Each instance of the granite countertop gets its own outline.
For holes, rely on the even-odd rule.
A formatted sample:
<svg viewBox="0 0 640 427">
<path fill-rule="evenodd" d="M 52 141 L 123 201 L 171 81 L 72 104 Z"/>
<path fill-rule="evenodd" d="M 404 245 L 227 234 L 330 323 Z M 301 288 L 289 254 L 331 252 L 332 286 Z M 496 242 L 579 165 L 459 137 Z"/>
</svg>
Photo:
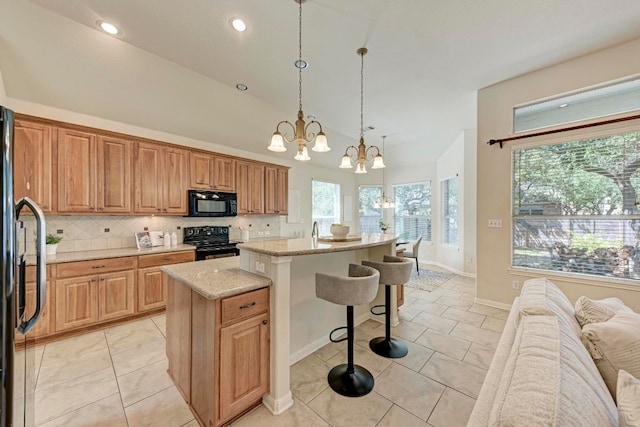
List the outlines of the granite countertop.
<svg viewBox="0 0 640 427">
<path fill-rule="evenodd" d="M 191 245 L 179 244 L 180 245 L 169 247 L 159 246 L 147 249 L 125 248 L 98 250 L 71 252 L 60 252 L 55 255 L 46 255 L 46 264 L 54 264 L 78 261 L 123 257 L 154 254 L 172 252 L 191 250 L 195 250 L 195 247 Z M 35 265 L 36 261 L 35 255 L 27 255 L 27 265 Z"/>
<path fill-rule="evenodd" d="M 189 287 L 208 299 L 218 299 L 270 286 L 273 282 L 269 279 L 240 269 L 240 257 L 226 257 L 220 258 L 172 265 L 161 267 L 162 271 Z"/>
<path fill-rule="evenodd" d="M 285 239 L 262 241 L 250 241 L 246 243 L 241 243 L 236 246 L 241 250 L 247 250 L 252 252 L 265 254 L 275 256 L 292 256 L 347 251 L 393 243 L 398 239 L 394 234 L 362 233 L 359 241 L 334 242 L 318 241 L 311 238 Z"/>
</svg>

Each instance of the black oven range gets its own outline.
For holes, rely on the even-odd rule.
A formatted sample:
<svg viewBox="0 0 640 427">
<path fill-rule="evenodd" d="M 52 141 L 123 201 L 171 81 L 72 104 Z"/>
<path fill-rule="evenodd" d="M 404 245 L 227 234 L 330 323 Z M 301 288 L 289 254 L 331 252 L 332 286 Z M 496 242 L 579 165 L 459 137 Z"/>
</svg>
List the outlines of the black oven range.
<svg viewBox="0 0 640 427">
<path fill-rule="evenodd" d="M 183 243 L 196 246 L 196 260 L 198 261 L 215 258 L 234 256 L 239 255 L 239 251 L 236 247 L 236 242 L 229 243 L 229 227 L 221 226 L 200 226 L 196 227 L 183 227 L 184 237 Z"/>
</svg>

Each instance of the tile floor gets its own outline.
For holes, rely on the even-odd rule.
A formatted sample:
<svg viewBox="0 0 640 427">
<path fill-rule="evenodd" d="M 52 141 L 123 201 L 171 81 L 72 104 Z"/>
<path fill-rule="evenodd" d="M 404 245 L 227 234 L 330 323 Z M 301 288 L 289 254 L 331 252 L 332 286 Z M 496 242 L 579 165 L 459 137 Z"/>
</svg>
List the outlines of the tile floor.
<svg viewBox="0 0 640 427">
<path fill-rule="evenodd" d="M 235 422 L 236 427 L 257 426 L 434 426 L 465 426 L 497 344 L 507 315 L 506 311 L 474 303 L 475 281 L 455 276 L 433 292 L 406 289 L 404 306 L 400 310 L 401 323 L 391 332 L 409 345 L 409 353 L 405 358 L 392 360 L 377 356 L 368 349 L 369 338 L 384 335 L 384 324 L 369 320 L 357 327 L 355 361 L 370 370 L 376 378 L 372 393 L 360 398 L 343 398 L 328 387 L 326 377 L 331 367 L 346 362 L 346 343 L 329 344 L 291 367 L 291 387 L 296 404 L 284 414 L 274 417 L 262 405 Z M 110 426 L 196 427 L 198 424 L 166 373 L 167 363 L 165 352 L 165 316 L 160 315 L 35 348 L 39 368 L 36 391 L 36 425 L 49 427 Z"/>
</svg>

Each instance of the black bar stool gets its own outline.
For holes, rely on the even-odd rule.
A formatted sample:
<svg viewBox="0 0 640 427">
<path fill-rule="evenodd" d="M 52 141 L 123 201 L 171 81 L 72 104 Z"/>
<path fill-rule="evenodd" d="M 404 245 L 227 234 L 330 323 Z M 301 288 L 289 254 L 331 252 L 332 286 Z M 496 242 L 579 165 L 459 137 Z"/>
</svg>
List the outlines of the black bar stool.
<svg viewBox="0 0 640 427">
<path fill-rule="evenodd" d="M 354 336 L 354 305 L 368 304 L 376 298 L 379 281 L 379 273 L 375 269 L 355 264 L 349 264 L 349 277 L 334 276 L 320 273 L 316 273 L 316 296 L 320 298 L 333 303 L 347 306 L 347 326 L 339 327 L 330 332 L 330 341 L 335 342 L 348 341 L 348 363 L 336 366 L 328 373 L 328 381 L 331 388 L 342 396 L 357 397 L 365 395 L 373 389 L 374 383 L 373 375 L 365 368 L 354 364 L 353 358 Z M 347 329 L 347 338 L 334 339 L 333 335 L 337 330 Z"/>
<path fill-rule="evenodd" d="M 372 267 L 379 271 L 380 275 L 379 283 L 385 285 L 385 304 L 375 306 L 371 308 L 371 313 L 375 315 L 385 315 L 385 336 L 372 339 L 369 344 L 372 351 L 381 356 L 389 358 L 400 358 L 405 356 L 408 352 L 407 346 L 402 342 L 391 337 L 391 286 L 398 285 L 402 285 L 408 282 L 410 278 L 413 265 L 412 261 L 402 257 L 396 257 L 385 255 L 382 262 L 366 261 L 362 261 L 362 265 Z M 376 312 L 374 310 L 384 307 L 384 312 Z"/>
</svg>

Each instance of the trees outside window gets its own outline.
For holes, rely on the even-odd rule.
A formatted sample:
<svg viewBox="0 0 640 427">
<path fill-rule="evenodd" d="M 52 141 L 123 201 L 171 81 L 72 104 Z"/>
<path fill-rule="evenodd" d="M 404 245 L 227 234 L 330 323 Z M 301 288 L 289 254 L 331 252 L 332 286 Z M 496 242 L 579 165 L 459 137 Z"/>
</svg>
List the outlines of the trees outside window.
<svg viewBox="0 0 640 427">
<path fill-rule="evenodd" d="M 640 216 L 638 212 L 638 190 L 640 183 L 640 130 L 538 147 L 521 149 L 513 151 L 513 232 L 512 253 L 513 265 L 518 266 L 593 275 L 640 279 Z"/>
<path fill-rule="evenodd" d="M 394 185 L 394 200 L 395 204 L 394 231 L 397 236 L 402 240 L 414 240 L 421 236 L 423 237 L 423 241 L 431 241 L 431 182 L 424 182 L 422 183 Z"/>
<path fill-rule="evenodd" d="M 382 195 L 382 186 L 378 185 L 361 185 L 359 188 L 359 210 L 360 232 L 367 233 L 380 233 L 380 222 L 382 219 L 382 207 L 380 206 L 380 202 Z"/>
<path fill-rule="evenodd" d="M 442 182 L 442 207 L 442 243 L 445 245 L 454 246 L 458 246 L 458 178 L 457 177 L 452 177 Z"/>
<path fill-rule="evenodd" d="M 320 235 L 330 235 L 330 227 L 332 223 L 340 223 L 340 214 L 341 210 L 340 199 L 340 185 L 333 183 L 314 180 L 312 182 L 312 221 L 317 221 Z"/>
</svg>

